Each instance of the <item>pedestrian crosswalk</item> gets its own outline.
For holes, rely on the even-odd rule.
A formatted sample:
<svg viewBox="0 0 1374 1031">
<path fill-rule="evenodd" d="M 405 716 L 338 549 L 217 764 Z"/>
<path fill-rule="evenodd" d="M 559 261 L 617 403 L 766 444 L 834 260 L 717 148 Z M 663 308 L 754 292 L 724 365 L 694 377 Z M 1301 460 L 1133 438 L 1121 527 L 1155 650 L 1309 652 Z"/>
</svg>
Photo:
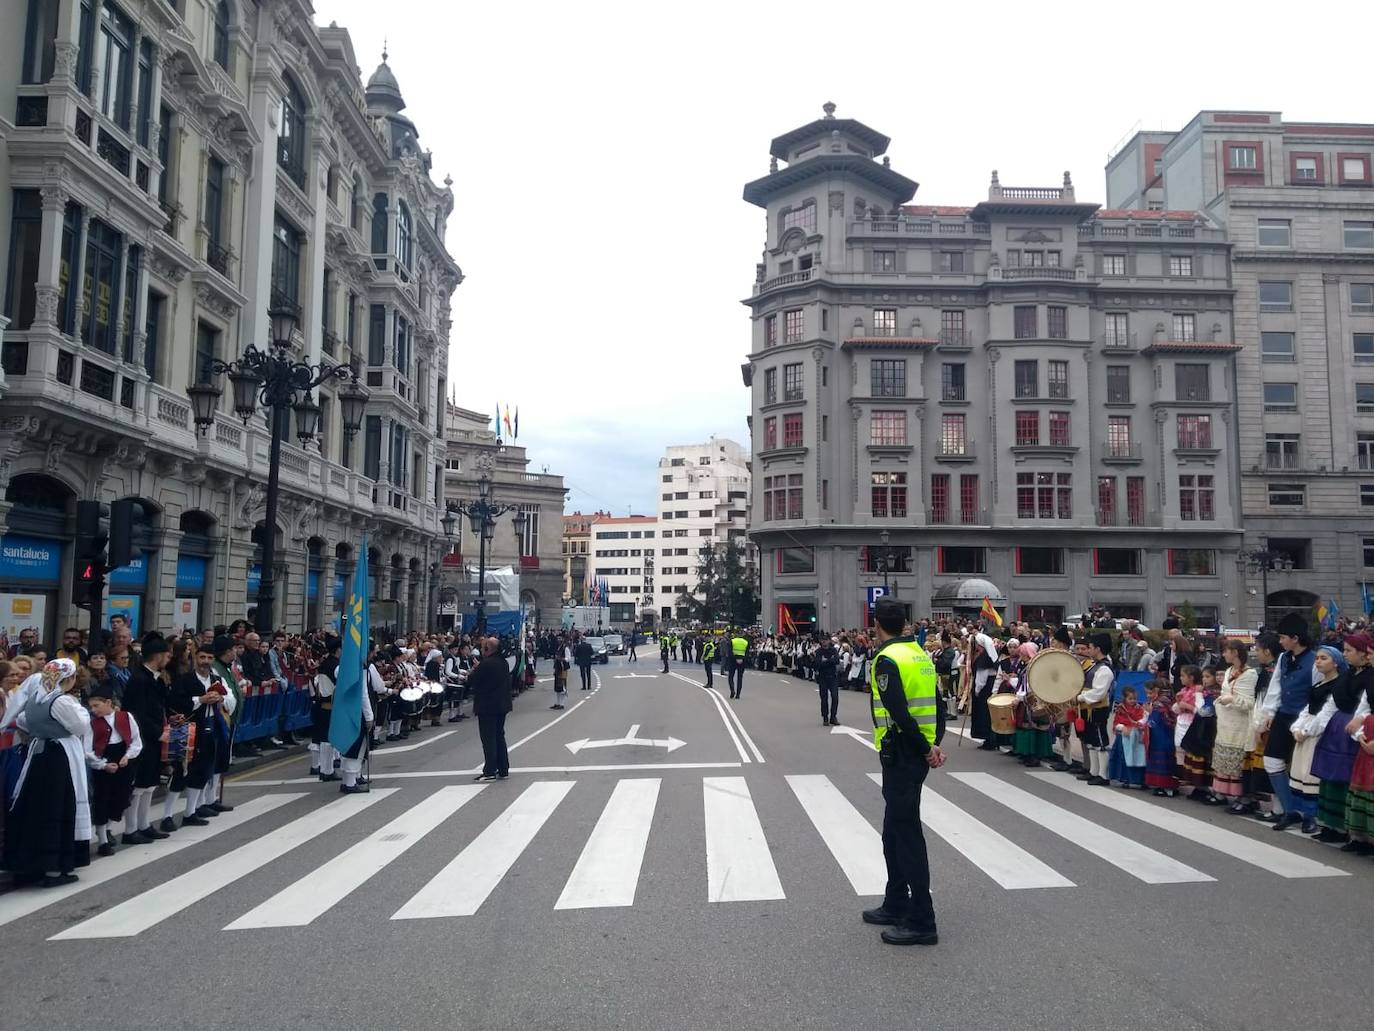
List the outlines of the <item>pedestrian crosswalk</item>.
<svg viewBox="0 0 1374 1031">
<path fill-rule="evenodd" d="M 245 801 L 204 828 L 187 828 L 170 839 L 101 860 L 63 889 L 0 894 L 0 927 L 95 888 L 73 923 L 51 935 L 57 941 L 127 938 L 147 933 L 202 904 L 223 915 L 223 929 L 237 932 L 311 925 L 367 889 L 395 922 L 471 917 L 516 889 L 522 857 L 537 864 L 556 911 L 625 908 L 660 898 L 666 880 L 645 877 L 647 863 L 673 861 L 672 883 L 711 905 L 781 901 L 814 887 L 793 881 L 798 871 L 828 868 L 859 897 L 882 895 L 886 878 L 880 833 L 881 801 L 865 777 L 810 774 L 748 778 L 688 775 L 670 783 L 659 777 L 533 780 L 514 792 L 487 784 L 450 784 L 434 790 L 388 788 L 326 801 L 302 792 L 265 794 Z M 1267 841 L 1259 828 L 1224 825 L 1139 796 L 1090 786 L 1052 773 L 1000 775 L 969 772 L 943 774 L 923 790 L 922 807 L 937 895 L 960 882 L 1018 890 L 1066 888 L 1124 875 L 1146 885 L 1214 884 L 1245 872 L 1285 879 L 1340 878 L 1349 872 L 1321 861 L 1321 851 Z M 220 854 L 197 851 L 194 864 L 169 877 L 139 871 L 225 835 L 232 848 Z M 673 847 L 654 849 L 655 835 L 667 832 Z M 292 871 L 262 882 L 250 874 Z M 382 878 L 398 868 L 415 877 Z"/>
</svg>

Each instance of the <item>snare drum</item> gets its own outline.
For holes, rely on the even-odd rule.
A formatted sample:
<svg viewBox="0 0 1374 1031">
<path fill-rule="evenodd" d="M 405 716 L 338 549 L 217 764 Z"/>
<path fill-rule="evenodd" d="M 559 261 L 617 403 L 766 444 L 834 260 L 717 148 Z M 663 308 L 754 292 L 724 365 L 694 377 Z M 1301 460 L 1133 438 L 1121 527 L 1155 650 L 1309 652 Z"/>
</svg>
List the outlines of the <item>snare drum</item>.
<svg viewBox="0 0 1374 1031">
<path fill-rule="evenodd" d="M 402 704 L 402 711 L 404 716 L 418 716 L 423 712 L 427 696 L 427 692 L 419 686 L 407 686 L 398 693 Z"/>
<path fill-rule="evenodd" d="M 1014 711 L 1017 700 L 1015 694 L 1004 693 L 992 695 L 988 700 L 988 707 L 992 731 L 997 734 L 1010 735 L 1015 733 L 1015 724 Z"/>
</svg>

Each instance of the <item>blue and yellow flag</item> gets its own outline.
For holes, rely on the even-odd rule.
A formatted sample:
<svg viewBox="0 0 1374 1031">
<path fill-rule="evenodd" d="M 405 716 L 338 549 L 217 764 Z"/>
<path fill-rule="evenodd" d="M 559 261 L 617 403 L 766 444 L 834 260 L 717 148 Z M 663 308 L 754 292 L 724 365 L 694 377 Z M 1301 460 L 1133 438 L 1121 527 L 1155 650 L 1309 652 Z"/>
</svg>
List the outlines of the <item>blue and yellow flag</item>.
<svg viewBox="0 0 1374 1031">
<path fill-rule="evenodd" d="M 353 747 L 362 729 L 363 692 L 365 688 L 365 666 L 370 635 L 369 597 L 367 558 L 367 539 L 365 534 L 357 553 L 357 561 L 343 627 L 341 660 L 337 671 L 329 733 L 330 743 L 341 752 L 346 752 Z"/>
</svg>

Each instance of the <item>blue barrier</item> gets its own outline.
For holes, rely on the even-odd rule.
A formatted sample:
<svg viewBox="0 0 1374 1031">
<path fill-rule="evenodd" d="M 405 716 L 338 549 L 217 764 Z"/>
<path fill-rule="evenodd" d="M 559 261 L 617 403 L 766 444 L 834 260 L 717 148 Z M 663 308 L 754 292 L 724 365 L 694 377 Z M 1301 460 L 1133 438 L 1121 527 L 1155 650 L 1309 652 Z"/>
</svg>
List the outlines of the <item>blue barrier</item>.
<svg viewBox="0 0 1374 1031">
<path fill-rule="evenodd" d="M 1146 687 L 1153 679 L 1153 675 L 1147 671 L 1124 671 L 1117 674 L 1113 692 L 1113 703 L 1120 702 L 1123 689 L 1128 686 L 1135 688 L 1137 701 L 1143 704 L 1146 700 L 1145 693 Z"/>
<path fill-rule="evenodd" d="M 285 728 L 286 732 L 292 732 L 313 726 L 313 717 L 311 707 L 311 699 L 309 690 L 301 687 L 290 687 L 286 693 L 284 702 L 285 716 Z"/>
<path fill-rule="evenodd" d="M 243 703 L 243 711 L 236 724 L 235 737 L 238 742 L 246 742 L 271 736 L 277 733 L 279 720 L 286 695 L 272 685 L 265 687 L 254 687 Z"/>
</svg>

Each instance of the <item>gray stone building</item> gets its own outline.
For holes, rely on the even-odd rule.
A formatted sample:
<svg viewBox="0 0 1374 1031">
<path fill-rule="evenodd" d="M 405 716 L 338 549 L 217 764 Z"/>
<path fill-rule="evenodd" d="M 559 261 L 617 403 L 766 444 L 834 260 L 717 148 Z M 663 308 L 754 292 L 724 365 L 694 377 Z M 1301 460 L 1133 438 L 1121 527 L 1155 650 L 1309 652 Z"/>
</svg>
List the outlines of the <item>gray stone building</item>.
<svg viewBox="0 0 1374 1031">
<path fill-rule="evenodd" d="M 562 475 L 531 470 L 525 447 L 500 441 L 491 426 L 490 416 L 449 403 L 446 409 L 445 502 L 473 501 L 478 495 L 478 478 L 485 476 L 490 482 L 490 497 L 495 504 L 516 506 L 526 516 L 524 535 L 517 540 L 512 513 L 498 518 L 494 538 L 486 544 L 486 563 L 488 570 L 508 566 L 520 572 L 520 602 L 529 619 L 557 626 L 564 587 L 563 531 L 565 490 Z M 453 594 L 443 593 L 438 610 L 446 623 L 475 597 L 474 585 L 478 576 L 479 542 L 465 519 L 456 520 L 454 538 L 448 542 L 442 564 L 441 590 L 451 587 Z"/>
<path fill-rule="evenodd" d="M 753 487 L 750 534 L 760 550 L 765 625 L 833 628 L 866 624 L 869 602 L 885 581 L 915 615 L 948 609 L 962 579 L 985 578 L 1008 616 L 1053 619 L 1095 604 L 1154 623 L 1171 607 L 1190 601 L 1204 620 L 1237 618 L 1235 553 L 1240 543 L 1232 305 L 1228 245 L 1222 228 L 1195 210 L 1106 210 L 1078 200 L 1068 175 L 1054 188 L 1004 188 L 994 172 L 986 200 L 971 207 L 911 206 L 918 185 L 883 159 L 889 138 L 826 107 L 824 117 L 772 140 L 770 173 L 744 187 L 744 199 L 767 212 L 767 239 L 749 304 L 754 335 L 743 378 L 752 389 Z"/>
<path fill-rule="evenodd" d="M 1177 133 L 1141 133 L 1134 137 L 1106 166 L 1109 204 L 1197 209 L 1227 231 L 1231 243 L 1235 306 L 1240 447 L 1237 458 L 1246 551 L 1257 554 L 1242 595 L 1242 618 L 1254 623 L 1333 598 L 1348 615 L 1360 612 L 1363 584 L 1374 584 L 1374 175 L 1374 124 L 1286 123 L 1279 112 L 1202 111 Z"/>
<path fill-rule="evenodd" d="M 139 629 L 223 624 L 253 609 L 264 535 L 276 535 L 277 623 L 293 629 L 327 623 L 350 587 L 361 536 L 368 534 L 372 594 L 406 626 L 423 624 L 438 562 L 450 297 L 463 276 L 444 245 L 453 192 L 436 183 L 386 56 L 364 86 L 347 30 L 315 26 L 307 2 L 128 3 L 121 0 L 54 0 L 4 6 L 0 24 L 0 268 L 5 285 L 0 430 L 0 618 L 10 630 L 26 620 L 48 635 L 85 617 L 69 604 L 73 513 L 77 499 L 138 499 L 137 561 L 112 576 L 108 605 L 134 615 Z M 371 392 L 361 432 L 350 442 L 342 431 L 342 407 L 332 385 L 316 391 L 322 431 L 303 443 L 290 433 L 283 447 L 278 525 L 265 526 L 268 434 L 261 414 L 245 423 L 234 416 L 228 388 L 208 433 L 197 434 L 187 393 L 210 359 L 236 360 L 250 344 L 266 347 L 271 307 L 292 307 L 299 316 L 290 354 L 311 364 L 356 364 Z"/>
</svg>

